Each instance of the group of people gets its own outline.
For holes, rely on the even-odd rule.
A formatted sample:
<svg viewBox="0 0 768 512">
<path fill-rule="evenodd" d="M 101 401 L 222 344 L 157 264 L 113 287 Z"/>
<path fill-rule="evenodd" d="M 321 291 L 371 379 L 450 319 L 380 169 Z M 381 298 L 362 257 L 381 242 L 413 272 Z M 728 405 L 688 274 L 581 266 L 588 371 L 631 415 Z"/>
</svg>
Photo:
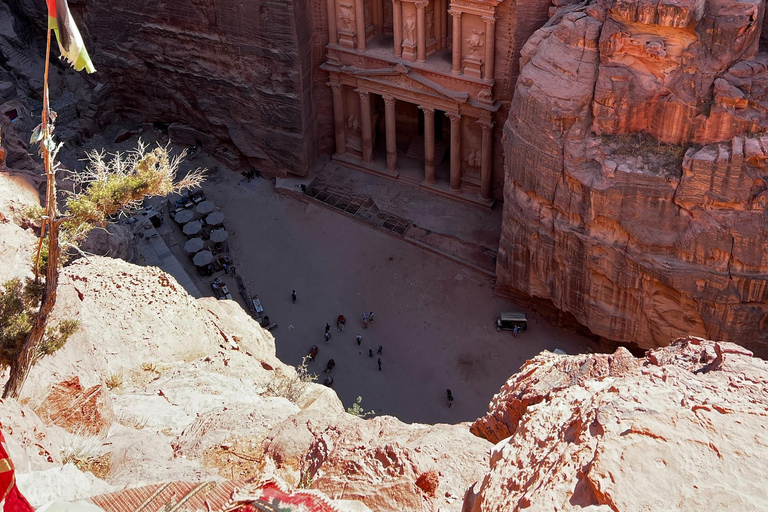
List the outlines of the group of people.
<svg viewBox="0 0 768 512">
<path fill-rule="evenodd" d="M 371 310 L 370 312 L 362 314 L 363 329 L 367 329 L 369 324 L 373 323 L 374 314 Z M 338 332 L 343 332 L 346 326 L 346 317 L 340 314 L 337 318 L 336 325 Z M 327 322 L 324 331 L 324 337 L 325 343 L 329 343 L 331 339 L 331 325 Z M 448 407 L 452 407 L 453 400 L 454 398 L 450 389 L 446 389 L 446 396 Z M 335 361 L 331 358 L 327 364 L 325 372 L 330 374 L 335 366 Z M 313 345 L 310 350 L 309 357 L 313 361 L 318 352 L 317 346 Z M 356 345 L 361 346 L 363 339 L 362 335 L 359 331 L 355 337 Z M 383 355 L 383 346 L 378 344 L 376 354 L 380 356 Z M 291 294 L 291 301 L 295 304 L 297 297 L 296 291 L 294 289 Z M 379 371 L 382 371 L 382 362 L 381 357 L 377 357 L 377 364 Z M 372 347 L 369 347 L 368 354 L 369 358 L 374 359 L 374 352 Z M 332 379 L 329 375 L 326 380 L 329 380 L 332 384 Z"/>
<path fill-rule="evenodd" d="M 367 329 L 369 324 L 373 322 L 374 317 L 374 313 L 372 311 L 362 314 L 363 328 Z M 346 317 L 343 315 L 338 315 L 336 322 L 338 332 L 343 332 L 346 325 Z M 325 327 L 324 336 L 325 342 L 329 344 L 331 337 L 331 327 L 328 322 Z M 358 346 L 362 345 L 362 335 L 358 332 L 355 339 Z M 383 345 L 378 345 L 376 354 L 381 355 L 383 354 Z M 382 362 L 380 356 L 377 360 L 377 364 L 379 371 L 382 371 Z M 368 354 L 370 359 L 374 357 L 373 349 L 369 348 Z M 296 296 L 295 289 L 292 293 L 292 299 L 295 304 Z"/>
</svg>

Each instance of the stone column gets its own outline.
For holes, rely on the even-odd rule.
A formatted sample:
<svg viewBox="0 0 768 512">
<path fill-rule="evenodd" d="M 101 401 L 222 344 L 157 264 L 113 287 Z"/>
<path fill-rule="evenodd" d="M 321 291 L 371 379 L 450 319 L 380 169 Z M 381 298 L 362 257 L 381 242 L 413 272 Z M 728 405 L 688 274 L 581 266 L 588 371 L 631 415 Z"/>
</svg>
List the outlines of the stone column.
<svg viewBox="0 0 768 512">
<path fill-rule="evenodd" d="M 462 162 L 461 155 L 461 114 L 447 113 L 446 114 L 450 121 L 450 143 L 451 147 L 450 152 L 450 190 L 457 193 L 461 191 L 461 166 Z"/>
<path fill-rule="evenodd" d="M 481 154 L 481 172 L 480 199 L 486 202 L 491 202 L 492 168 L 492 131 L 494 123 L 489 119 L 481 119 L 477 121 L 481 126 L 482 131 Z"/>
<path fill-rule="evenodd" d="M 449 12 L 453 18 L 452 47 L 452 68 L 451 72 L 454 74 L 461 74 L 462 45 L 463 45 L 462 37 L 461 12 L 452 10 Z"/>
<path fill-rule="evenodd" d="M 485 23 L 485 63 L 483 73 L 483 79 L 488 82 L 494 81 L 495 40 L 495 22 L 497 18 L 494 16 L 482 18 Z"/>
<path fill-rule="evenodd" d="M 396 99 L 391 96 L 382 96 L 385 104 L 385 121 L 386 141 L 387 163 L 387 170 L 392 173 L 396 172 L 397 151 L 396 142 L 396 116 L 395 109 Z"/>
<path fill-rule="evenodd" d="M 393 24 L 394 46 L 394 54 L 396 58 L 401 58 L 402 54 L 402 32 L 403 28 L 402 23 L 402 4 L 401 0 L 392 0 L 393 4 Z"/>
<path fill-rule="evenodd" d="M 437 48 L 442 50 L 443 46 L 443 23 L 444 9 L 445 11 L 443 0 L 435 0 L 435 3 L 433 7 L 433 23 L 435 34 L 435 38 L 437 42 Z"/>
<path fill-rule="evenodd" d="M 361 101 L 361 114 L 360 112 L 361 119 L 362 153 L 362 159 L 363 163 L 368 163 L 372 162 L 373 147 L 372 142 L 372 119 L 369 92 L 365 91 L 357 90 Z"/>
<path fill-rule="evenodd" d="M 344 108 L 342 90 L 342 84 L 330 82 L 329 84 L 332 89 L 333 100 L 334 118 L 335 133 L 336 151 L 337 155 L 343 155 L 346 151 L 346 137 L 344 115 Z"/>
<path fill-rule="evenodd" d="M 357 51 L 361 51 L 365 50 L 366 44 L 365 21 L 364 0 L 355 0 L 355 11 Z"/>
<path fill-rule="evenodd" d="M 419 108 L 423 111 L 424 117 L 424 133 L 425 155 L 425 176 L 424 180 L 425 184 L 431 185 L 435 183 L 435 140 L 434 117 L 434 109 L 428 107 L 420 106 Z"/>
<path fill-rule="evenodd" d="M 447 49 L 448 45 L 447 43 L 449 34 L 448 19 L 448 11 L 447 7 L 450 0 L 443 0 L 443 4 L 441 8 L 440 16 L 442 29 L 442 47 Z"/>
<path fill-rule="evenodd" d="M 327 0 L 328 21 L 329 35 L 329 44 L 338 44 L 338 36 L 336 19 L 337 15 L 336 8 L 336 4 L 335 0 Z"/>
<path fill-rule="evenodd" d="M 417 62 L 426 62 L 426 32 L 425 13 L 425 9 L 429 2 L 427 1 L 419 1 L 415 3 L 417 14 L 416 24 L 417 30 Z"/>
<path fill-rule="evenodd" d="M 372 4 L 373 8 L 373 12 L 374 24 L 376 28 L 376 33 L 379 34 L 383 33 L 383 27 L 384 23 L 383 2 L 388 0 L 373 0 Z"/>
</svg>

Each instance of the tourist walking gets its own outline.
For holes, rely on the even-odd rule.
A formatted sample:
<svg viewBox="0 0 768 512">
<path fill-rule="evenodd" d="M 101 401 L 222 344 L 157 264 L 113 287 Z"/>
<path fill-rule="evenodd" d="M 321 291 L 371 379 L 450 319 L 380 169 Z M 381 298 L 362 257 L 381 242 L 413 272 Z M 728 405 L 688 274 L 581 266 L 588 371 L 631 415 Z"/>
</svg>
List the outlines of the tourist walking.
<svg viewBox="0 0 768 512">
<path fill-rule="evenodd" d="M 325 338 L 325 342 L 328 343 L 329 343 L 330 339 L 330 332 L 325 332 L 324 336 Z"/>
<path fill-rule="evenodd" d="M 358 333 L 356 337 L 356 339 L 358 346 L 360 346 L 362 341 L 362 337 L 360 333 Z"/>
<path fill-rule="evenodd" d="M 371 323 L 372 323 L 374 319 L 372 310 L 368 315 L 368 322 Z"/>
<path fill-rule="evenodd" d="M 364 328 L 367 328 L 369 322 L 368 317 L 364 312 L 362 315 L 362 319 Z"/>
<path fill-rule="evenodd" d="M 382 365 L 381 358 L 378 358 L 378 368 L 380 372 L 382 369 Z"/>
<path fill-rule="evenodd" d="M 295 290 L 292 290 L 291 296 L 292 302 L 293 303 L 295 304 L 297 296 Z"/>
<path fill-rule="evenodd" d="M 369 348 L 369 357 L 372 358 L 373 358 L 373 352 L 372 348 Z"/>
<path fill-rule="evenodd" d="M 452 405 L 452 401 L 453 403 L 454 398 L 450 389 L 447 389 L 446 392 L 446 396 L 449 409 Z"/>
<path fill-rule="evenodd" d="M 379 345 L 378 347 L 377 354 L 382 354 L 383 349 L 382 345 Z"/>
</svg>

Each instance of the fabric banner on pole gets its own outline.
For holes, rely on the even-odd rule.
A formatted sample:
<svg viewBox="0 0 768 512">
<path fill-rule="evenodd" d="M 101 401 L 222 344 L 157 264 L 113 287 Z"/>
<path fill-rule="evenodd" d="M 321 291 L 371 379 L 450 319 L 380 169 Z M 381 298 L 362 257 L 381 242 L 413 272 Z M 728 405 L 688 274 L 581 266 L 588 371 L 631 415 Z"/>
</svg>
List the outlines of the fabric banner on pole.
<svg viewBox="0 0 768 512">
<path fill-rule="evenodd" d="M 78 71 L 85 69 L 88 73 L 92 73 L 96 71 L 85 47 L 84 43 L 77 27 L 72 17 L 66 0 L 47 0 L 48 12 L 48 26 L 49 30 L 54 30 L 62 56 Z"/>
</svg>

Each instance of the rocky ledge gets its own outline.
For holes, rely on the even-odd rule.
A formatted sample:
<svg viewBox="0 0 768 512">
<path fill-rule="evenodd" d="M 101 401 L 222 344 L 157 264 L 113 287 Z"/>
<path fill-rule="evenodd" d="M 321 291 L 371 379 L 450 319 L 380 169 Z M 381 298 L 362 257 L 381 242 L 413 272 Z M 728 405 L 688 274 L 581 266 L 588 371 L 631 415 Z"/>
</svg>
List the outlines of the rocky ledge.
<svg viewBox="0 0 768 512">
<path fill-rule="evenodd" d="M 488 414 L 474 423 L 470 430 L 494 443 L 489 473 L 467 493 L 463 512 L 506 510 L 624 512 L 643 510 L 764 510 L 768 499 L 766 487 L 755 480 L 763 480 L 768 468 L 768 392 L 768 364 L 738 345 L 687 337 L 638 359 L 622 348 L 613 354 L 566 356 L 544 353 L 529 361 L 509 380 L 491 402 Z"/>
</svg>

